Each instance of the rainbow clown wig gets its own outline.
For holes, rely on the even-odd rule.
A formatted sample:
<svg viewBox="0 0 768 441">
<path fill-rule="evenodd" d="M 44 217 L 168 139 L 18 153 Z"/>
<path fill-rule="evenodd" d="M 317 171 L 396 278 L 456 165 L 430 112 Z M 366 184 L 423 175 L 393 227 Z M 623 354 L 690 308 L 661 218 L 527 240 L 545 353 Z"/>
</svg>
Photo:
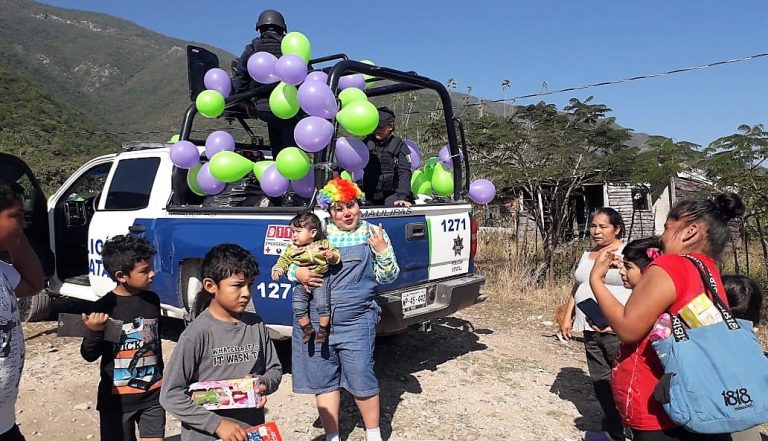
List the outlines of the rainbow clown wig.
<svg viewBox="0 0 768 441">
<path fill-rule="evenodd" d="M 330 206 L 337 202 L 346 203 L 355 200 L 361 199 L 363 194 L 359 187 L 355 183 L 345 179 L 339 178 L 334 178 L 327 183 L 320 191 L 317 200 L 319 204 L 322 208 L 327 210 Z"/>
</svg>

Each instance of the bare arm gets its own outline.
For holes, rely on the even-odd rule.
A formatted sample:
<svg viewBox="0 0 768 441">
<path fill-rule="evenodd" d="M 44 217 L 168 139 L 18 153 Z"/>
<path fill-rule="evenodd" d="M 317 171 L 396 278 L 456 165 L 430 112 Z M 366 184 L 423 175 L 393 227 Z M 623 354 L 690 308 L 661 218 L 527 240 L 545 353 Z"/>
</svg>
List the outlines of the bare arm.
<svg viewBox="0 0 768 441">
<path fill-rule="evenodd" d="M 622 305 L 611 293 L 604 284 L 604 276 L 610 266 L 610 262 L 613 258 L 613 253 L 609 252 L 599 254 L 590 277 L 590 285 L 602 312 L 612 329 L 623 343 L 635 343 L 644 338 L 650 331 L 659 315 L 670 307 L 676 299 L 676 291 L 673 281 L 664 270 L 653 265 L 645 271 L 640 282 L 633 290 L 626 304 Z"/>
<path fill-rule="evenodd" d="M 44 287 L 45 276 L 40 261 L 31 246 L 27 238 L 24 234 L 20 234 L 19 239 L 15 248 L 9 250 L 13 262 L 13 266 L 20 275 L 21 278 L 15 290 L 16 296 L 20 298 L 32 296 L 40 292 Z"/>
<path fill-rule="evenodd" d="M 563 308 L 563 312 L 558 323 L 562 337 L 569 340 L 572 336 L 572 331 L 575 303 L 574 296 L 578 287 L 578 286 L 575 282 L 564 303 L 560 308 Z"/>
</svg>

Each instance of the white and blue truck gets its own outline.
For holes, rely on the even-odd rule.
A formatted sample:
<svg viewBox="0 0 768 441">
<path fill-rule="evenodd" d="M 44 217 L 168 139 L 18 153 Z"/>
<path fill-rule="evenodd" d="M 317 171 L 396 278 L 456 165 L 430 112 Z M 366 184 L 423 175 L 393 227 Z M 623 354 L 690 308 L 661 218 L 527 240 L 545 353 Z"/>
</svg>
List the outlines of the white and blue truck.
<svg viewBox="0 0 768 441">
<path fill-rule="evenodd" d="M 23 302 L 26 319 L 40 319 L 49 316 L 50 294 L 94 301 L 114 287 L 101 262 L 101 247 L 108 237 L 129 232 L 146 237 L 158 250 L 153 264 L 156 272 L 153 289 L 161 299 L 164 316 L 190 320 L 194 299 L 200 288 L 199 271 L 203 255 L 214 245 L 227 242 L 240 244 L 255 255 L 261 270 L 253 285 L 253 306 L 268 324 L 273 339 L 290 338 L 293 319 L 291 308 L 291 284 L 287 280 L 271 281 L 269 270 L 290 238 L 288 219 L 316 204 L 313 198 L 300 204 L 242 204 L 252 198 L 242 197 L 229 204 L 210 204 L 187 188 L 185 170 L 174 167 L 169 156 L 170 144 L 133 142 L 118 153 L 98 157 L 81 166 L 47 201 L 29 167 L 21 159 L 0 153 L 0 171 L 5 179 L 21 182 L 27 194 L 26 205 L 28 225 L 26 232 L 42 259 L 49 278 L 47 291 Z M 336 92 L 340 76 L 352 73 L 370 74 L 379 85 L 366 89 L 369 98 L 418 90 L 433 90 L 441 100 L 448 144 L 453 157 L 454 195 L 407 207 L 364 206 L 361 217 L 384 227 L 392 241 L 401 270 L 396 281 L 379 287 L 378 301 L 383 309 L 378 333 L 390 335 L 450 314 L 483 300 L 480 290 L 485 278 L 476 275 L 473 263 L 476 250 L 477 224 L 473 216 L 471 203 L 467 199 L 469 164 L 461 121 L 453 116 L 450 95 L 442 83 L 416 74 L 352 61 L 342 54 L 313 60 L 312 64 L 331 63 L 326 69 L 331 87 Z M 193 98 L 201 89 L 203 72 L 219 65 L 216 56 L 202 48 L 188 47 L 191 104 L 184 117 L 179 136 L 201 146 L 204 142 L 190 138 L 196 111 Z M 240 124 L 254 142 L 237 144 L 237 152 L 269 152 L 269 147 L 252 134 L 247 113 L 237 110 L 240 102 L 269 94 L 274 85 L 265 85 L 227 98 L 227 109 L 221 117 Z M 331 178 L 334 161 L 332 146 L 315 157 L 314 168 L 317 189 Z M 327 217 L 318 206 L 316 214 Z"/>
</svg>

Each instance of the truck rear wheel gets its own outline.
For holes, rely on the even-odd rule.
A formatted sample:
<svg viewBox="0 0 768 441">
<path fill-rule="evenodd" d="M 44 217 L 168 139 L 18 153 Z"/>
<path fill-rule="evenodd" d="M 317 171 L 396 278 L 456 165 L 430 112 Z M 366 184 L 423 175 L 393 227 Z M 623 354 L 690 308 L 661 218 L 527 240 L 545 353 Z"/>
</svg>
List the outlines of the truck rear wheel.
<svg viewBox="0 0 768 441">
<path fill-rule="evenodd" d="M 48 320 L 52 311 L 52 298 L 46 290 L 44 290 L 33 296 L 21 298 L 18 301 L 19 310 L 22 321 L 28 322 L 32 322 Z"/>
</svg>

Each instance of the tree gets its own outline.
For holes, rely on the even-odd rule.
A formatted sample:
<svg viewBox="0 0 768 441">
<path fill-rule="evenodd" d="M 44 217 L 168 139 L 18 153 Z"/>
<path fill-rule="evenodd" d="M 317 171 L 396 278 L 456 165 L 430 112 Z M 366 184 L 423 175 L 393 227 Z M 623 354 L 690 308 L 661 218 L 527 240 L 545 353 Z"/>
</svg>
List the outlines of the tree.
<svg viewBox="0 0 768 441">
<path fill-rule="evenodd" d="M 614 176 L 630 176 L 633 165 L 632 159 L 637 151 L 623 144 L 630 138 L 629 130 L 617 126 L 613 118 L 606 115 L 612 110 L 601 104 L 593 104 L 591 97 L 584 101 L 573 98 L 561 112 L 552 104 L 540 103 L 523 107 L 507 120 L 489 116 L 467 120 L 464 125 L 471 143 L 473 171 L 481 170 L 484 175 L 492 178 L 498 188 L 509 187 L 517 189 L 524 194 L 524 207 L 532 216 L 543 239 L 548 282 L 553 280 L 553 266 L 556 248 L 563 240 L 571 224 L 571 196 L 578 187 L 591 182 L 600 182 Z"/>
<path fill-rule="evenodd" d="M 768 171 L 765 167 L 768 160 L 768 133 L 762 124 L 751 126 L 743 124 L 737 128 L 741 133 L 732 134 L 713 141 L 705 150 L 707 156 L 705 170 L 717 187 L 733 189 L 742 197 L 746 207 L 745 226 L 753 225 L 758 237 L 764 257 L 764 262 L 768 262 L 768 244 L 765 233 L 764 225 L 768 211 Z M 765 268 L 768 277 L 768 264 Z"/>
</svg>

